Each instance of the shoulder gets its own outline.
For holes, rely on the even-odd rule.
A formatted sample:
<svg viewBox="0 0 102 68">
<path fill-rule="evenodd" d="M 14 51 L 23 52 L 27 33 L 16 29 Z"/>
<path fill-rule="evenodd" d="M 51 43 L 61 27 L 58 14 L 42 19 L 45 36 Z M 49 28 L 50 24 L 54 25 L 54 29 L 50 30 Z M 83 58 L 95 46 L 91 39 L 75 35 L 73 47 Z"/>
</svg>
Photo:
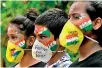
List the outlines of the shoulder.
<svg viewBox="0 0 102 68">
<path fill-rule="evenodd" d="M 92 64 L 90 65 L 93 66 L 98 67 L 102 67 L 102 57 L 101 57 L 98 59 L 94 60 Z"/>
</svg>

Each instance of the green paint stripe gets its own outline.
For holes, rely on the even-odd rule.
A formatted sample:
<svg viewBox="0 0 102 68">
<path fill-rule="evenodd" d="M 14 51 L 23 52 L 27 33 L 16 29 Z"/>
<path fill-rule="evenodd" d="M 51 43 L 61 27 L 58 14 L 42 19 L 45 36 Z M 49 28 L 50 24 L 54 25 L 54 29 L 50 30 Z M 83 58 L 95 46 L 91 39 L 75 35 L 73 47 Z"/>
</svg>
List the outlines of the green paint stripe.
<svg viewBox="0 0 102 68">
<path fill-rule="evenodd" d="M 85 31 L 89 31 L 92 30 L 92 24 L 89 25 L 82 29 Z"/>
<path fill-rule="evenodd" d="M 47 29 L 41 33 L 44 34 L 48 36 L 49 37 L 50 37 L 50 33 Z"/>
<path fill-rule="evenodd" d="M 25 43 L 21 48 L 25 49 L 27 45 Z"/>
<path fill-rule="evenodd" d="M 56 50 L 58 47 L 58 45 L 57 44 L 53 45 L 50 49 L 52 50 L 50 51 L 56 51 Z"/>
</svg>

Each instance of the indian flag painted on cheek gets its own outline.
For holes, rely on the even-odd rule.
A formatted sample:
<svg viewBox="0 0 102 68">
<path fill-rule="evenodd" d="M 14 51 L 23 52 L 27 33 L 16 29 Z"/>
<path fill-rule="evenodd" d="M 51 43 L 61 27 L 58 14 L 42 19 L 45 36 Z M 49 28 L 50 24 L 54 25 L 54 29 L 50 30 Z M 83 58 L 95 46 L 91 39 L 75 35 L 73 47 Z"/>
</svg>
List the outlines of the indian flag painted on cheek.
<svg viewBox="0 0 102 68">
<path fill-rule="evenodd" d="M 19 36 L 19 40 L 15 42 L 15 46 L 16 45 L 24 49 L 25 49 L 27 45 L 26 44 L 24 38 L 24 36 Z"/>
<path fill-rule="evenodd" d="M 35 25 L 35 32 L 34 30 L 35 33 L 47 35 L 49 38 L 45 43 L 44 41 L 44 45 L 48 47 L 48 49 L 49 47 L 51 51 L 56 51 L 57 47 L 58 49 L 58 44 L 57 46 L 56 41 L 55 42 L 53 37 L 49 37 L 51 36 L 50 32 L 47 28 L 43 26 Z"/>
<path fill-rule="evenodd" d="M 81 29 L 86 32 L 92 30 L 92 21 L 87 17 L 88 18 L 83 18 L 82 20 L 78 22 L 78 27 Z"/>
<path fill-rule="evenodd" d="M 51 51 L 56 51 L 58 47 L 58 46 L 56 42 L 57 41 L 53 41 L 47 46 L 49 47 Z"/>
</svg>

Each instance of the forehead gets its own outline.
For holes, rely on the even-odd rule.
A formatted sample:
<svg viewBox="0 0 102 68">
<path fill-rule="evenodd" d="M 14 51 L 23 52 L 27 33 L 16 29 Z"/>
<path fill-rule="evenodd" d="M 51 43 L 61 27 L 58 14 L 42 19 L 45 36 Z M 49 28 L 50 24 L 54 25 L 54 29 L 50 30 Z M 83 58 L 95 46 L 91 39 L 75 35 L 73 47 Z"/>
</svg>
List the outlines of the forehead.
<svg viewBox="0 0 102 68">
<path fill-rule="evenodd" d="M 69 14 L 76 13 L 83 13 L 81 12 L 86 13 L 87 4 L 88 5 L 90 4 L 87 2 L 74 2 L 71 6 L 69 12 Z"/>
<path fill-rule="evenodd" d="M 15 24 L 9 24 L 8 28 L 7 33 L 8 34 L 18 33 L 20 31 Z"/>
<path fill-rule="evenodd" d="M 38 33 L 44 31 L 44 30 L 48 30 L 47 27 L 40 25 L 35 24 L 35 28 L 34 33 Z"/>
</svg>

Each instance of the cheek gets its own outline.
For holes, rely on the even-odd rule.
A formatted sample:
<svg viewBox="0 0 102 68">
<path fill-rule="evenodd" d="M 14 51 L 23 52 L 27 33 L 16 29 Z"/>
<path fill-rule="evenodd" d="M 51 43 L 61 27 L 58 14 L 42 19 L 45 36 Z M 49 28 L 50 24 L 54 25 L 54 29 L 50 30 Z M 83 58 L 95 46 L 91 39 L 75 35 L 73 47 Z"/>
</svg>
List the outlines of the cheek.
<svg viewBox="0 0 102 68">
<path fill-rule="evenodd" d="M 54 37 L 50 37 L 46 42 L 43 42 L 45 46 L 46 44 L 47 48 L 49 44 L 54 41 Z"/>
<path fill-rule="evenodd" d="M 92 21 L 87 17 L 83 19 L 78 22 L 77 21 L 77 26 L 82 30 L 86 32 L 93 30 L 92 29 Z"/>
<path fill-rule="evenodd" d="M 16 46 L 17 45 L 21 42 L 25 40 L 24 37 L 25 36 L 18 36 L 18 38 L 15 42 Z"/>
<path fill-rule="evenodd" d="M 77 25 L 80 20 L 79 18 L 79 20 L 71 19 L 73 18 L 69 19 L 71 23 L 77 26 Z"/>
</svg>

